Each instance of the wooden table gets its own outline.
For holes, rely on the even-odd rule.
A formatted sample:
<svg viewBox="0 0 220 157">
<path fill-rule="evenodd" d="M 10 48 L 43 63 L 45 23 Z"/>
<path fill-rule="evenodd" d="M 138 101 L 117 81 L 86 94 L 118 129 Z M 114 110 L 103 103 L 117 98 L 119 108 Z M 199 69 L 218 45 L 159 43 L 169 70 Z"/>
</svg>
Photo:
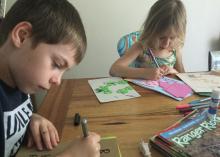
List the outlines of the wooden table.
<svg viewBox="0 0 220 157">
<path fill-rule="evenodd" d="M 82 134 L 80 127 L 75 127 L 73 124 L 73 118 L 76 113 L 80 113 L 80 115 L 87 117 L 89 122 L 89 130 L 99 133 L 102 136 L 117 136 L 119 146 L 123 157 L 142 157 L 137 146 L 142 138 L 146 141 L 151 137 L 160 131 L 168 127 L 182 117 L 175 108 L 175 106 L 181 103 L 185 103 L 198 98 L 198 96 L 192 96 L 180 102 L 158 93 L 131 84 L 142 97 L 131 99 L 100 104 L 88 83 L 88 79 L 73 79 L 69 80 L 63 80 L 59 87 L 52 87 L 45 98 L 42 105 L 39 108 L 39 113 L 52 121 L 57 128 L 60 136 L 64 142 Z M 152 157 L 161 157 L 162 155 L 155 150 L 151 148 Z"/>
</svg>

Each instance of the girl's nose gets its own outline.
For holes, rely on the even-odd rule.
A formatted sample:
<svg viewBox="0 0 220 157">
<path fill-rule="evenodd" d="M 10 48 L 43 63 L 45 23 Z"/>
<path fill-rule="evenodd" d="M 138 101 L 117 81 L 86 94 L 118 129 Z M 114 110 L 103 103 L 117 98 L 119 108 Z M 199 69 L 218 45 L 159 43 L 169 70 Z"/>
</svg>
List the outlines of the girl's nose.
<svg viewBox="0 0 220 157">
<path fill-rule="evenodd" d="M 169 47 L 171 40 L 168 38 L 164 40 L 162 46 L 164 48 L 165 48 Z"/>
</svg>

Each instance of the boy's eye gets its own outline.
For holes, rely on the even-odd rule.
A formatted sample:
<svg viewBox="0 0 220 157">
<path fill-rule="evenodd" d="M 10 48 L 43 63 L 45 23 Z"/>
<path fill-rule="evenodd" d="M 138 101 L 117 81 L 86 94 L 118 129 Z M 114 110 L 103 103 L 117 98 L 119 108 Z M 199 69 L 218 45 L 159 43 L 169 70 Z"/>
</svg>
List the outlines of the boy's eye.
<svg viewBox="0 0 220 157">
<path fill-rule="evenodd" d="M 62 67 L 62 65 L 56 62 L 53 62 L 53 67 L 56 68 L 61 69 Z"/>
</svg>

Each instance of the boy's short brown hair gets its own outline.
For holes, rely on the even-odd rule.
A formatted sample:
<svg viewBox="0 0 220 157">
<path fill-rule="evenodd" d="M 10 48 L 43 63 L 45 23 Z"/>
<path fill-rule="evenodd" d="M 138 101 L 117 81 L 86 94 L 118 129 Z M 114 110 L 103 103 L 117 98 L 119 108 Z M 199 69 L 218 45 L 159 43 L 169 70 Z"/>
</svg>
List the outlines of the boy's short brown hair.
<svg viewBox="0 0 220 157">
<path fill-rule="evenodd" d="M 13 28 L 19 23 L 23 21 L 26 21 L 32 24 L 32 31 L 33 47 L 37 46 L 37 44 L 42 43 L 52 44 L 63 43 L 73 43 L 74 47 L 77 50 L 74 58 L 77 63 L 81 61 L 85 53 L 87 42 L 84 27 L 78 12 L 73 5 L 66 0 L 17 0 L 8 12 L 2 22 L 0 26 L 0 47 L 4 44 Z"/>
</svg>

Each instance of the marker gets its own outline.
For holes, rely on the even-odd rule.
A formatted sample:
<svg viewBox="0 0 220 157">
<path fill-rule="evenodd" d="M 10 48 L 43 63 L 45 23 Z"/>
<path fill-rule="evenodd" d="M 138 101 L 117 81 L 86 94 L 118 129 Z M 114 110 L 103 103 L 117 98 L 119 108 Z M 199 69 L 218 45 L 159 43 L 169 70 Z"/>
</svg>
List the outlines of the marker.
<svg viewBox="0 0 220 157">
<path fill-rule="evenodd" d="M 149 148 L 148 143 L 146 143 L 142 140 L 139 145 L 139 148 L 144 157 L 151 157 L 151 153 Z"/>
<path fill-rule="evenodd" d="M 191 107 L 178 109 L 179 111 L 183 113 L 186 112 L 191 111 L 196 109 L 207 108 L 209 107 L 209 104 L 204 105 L 196 106 Z"/>
<path fill-rule="evenodd" d="M 202 106 L 206 106 L 210 104 L 208 103 L 199 103 L 197 104 L 185 104 L 177 105 L 176 108 L 178 110 L 189 108 L 193 108 L 196 107 L 194 108 L 198 107 L 198 108 Z"/>
<path fill-rule="evenodd" d="M 88 136 L 88 130 L 87 123 L 87 119 L 86 118 L 82 118 L 81 120 L 81 124 L 82 128 L 83 136 L 86 137 Z"/>
<path fill-rule="evenodd" d="M 153 61 L 157 68 L 161 68 L 160 67 L 156 60 L 154 55 L 153 54 L 151 49 L 149 47 L 148 49 L 149 53 L 153 60 Z"/>
<path fill-rule="evenodd" d="M 78 126 L 80 123 L 80 118 L 81 120 L 80 115 L 79 113 L 76 113 L 74 117 L 74 123 L 73 121 L 74 125 L 74 126 Z"/>
<path fill-rule="evenodd" d="M 206 98 L 192 101 L 188 104 L 195 104 L 204 102 L 209 101 L 211 101 L 211 97 Z"/>
<path fill-rule="evenodd" d="M 217 89 L 213 89 L 211 96 L 212 97 L 209 108 L 208 107 L 208 111 L 207 113 L 209 118 L 215 120 L 217 116 L 216 114 L 217 114 L 218 109 L 220 101 L 220 90 L 218 87 Z"/>
</svg>

